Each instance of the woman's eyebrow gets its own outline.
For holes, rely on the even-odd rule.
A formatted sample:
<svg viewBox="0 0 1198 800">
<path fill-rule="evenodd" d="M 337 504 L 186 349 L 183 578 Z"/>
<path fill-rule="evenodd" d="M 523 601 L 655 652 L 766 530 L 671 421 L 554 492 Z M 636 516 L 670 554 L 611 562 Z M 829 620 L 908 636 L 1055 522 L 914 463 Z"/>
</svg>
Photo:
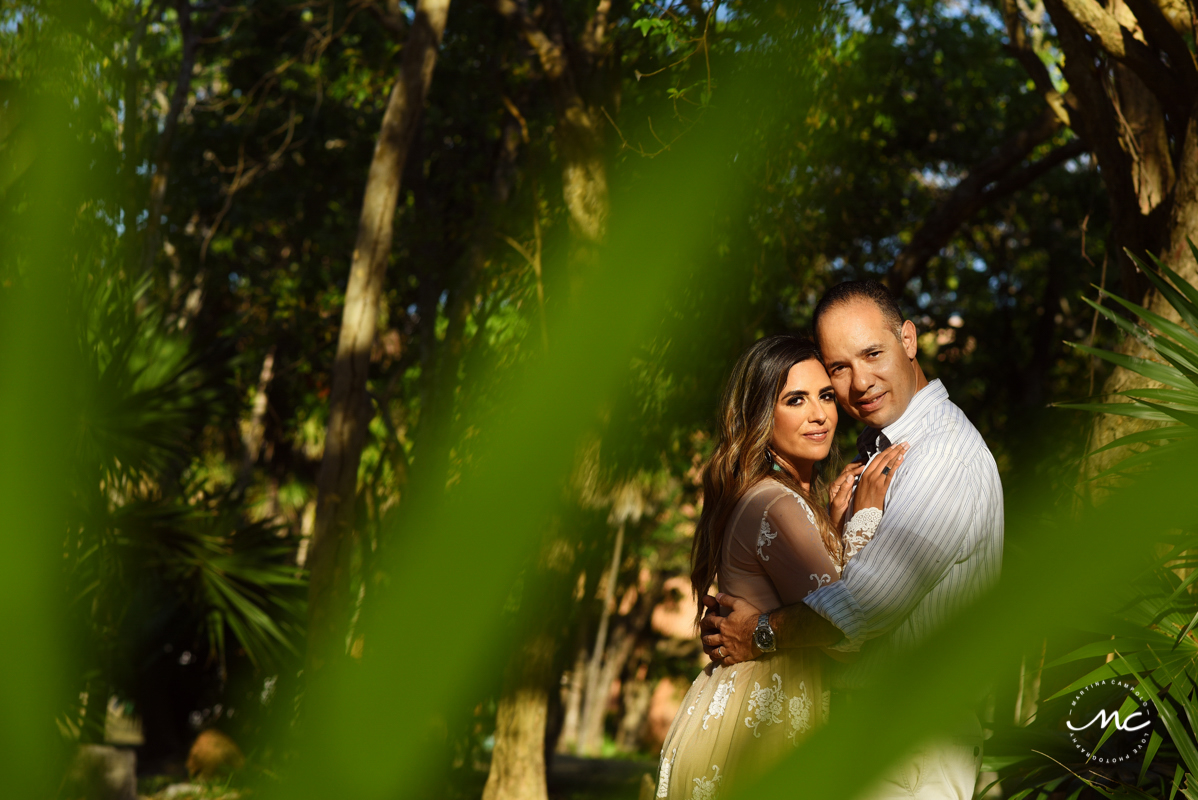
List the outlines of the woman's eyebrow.
<svg viewBox="0 0 1198 800">
<path fill-rule="evenodd" d="M 801 389 L 797 389 L 783 394 L 780 399 L 783 399 L 794 396 L 806 396 L 810 393 L 806 390 Z"/>
</svg>

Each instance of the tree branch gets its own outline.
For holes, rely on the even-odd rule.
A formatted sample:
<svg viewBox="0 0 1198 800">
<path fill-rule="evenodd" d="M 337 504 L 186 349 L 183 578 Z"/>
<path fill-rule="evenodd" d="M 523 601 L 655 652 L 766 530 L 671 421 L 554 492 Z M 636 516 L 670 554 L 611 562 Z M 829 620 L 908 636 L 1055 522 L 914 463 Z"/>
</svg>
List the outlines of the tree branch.
<svg viewBox="0 0 1198 800">
<path fill-rule="evenodd" d="M 380 8 L 379 4 L 371 0 L 363 0 L 352 5 L 360 5 L 373 15 L 382 27 L 392 35 L 397 41 L 402 42 L 406 36 L 408 27 L 404 18 L 399 11 L 397 3 L 387 1 L 387 9 Z"/>
<path fill-rule="evenodd" d="M 925 268 L 928 261 L 942 250 L 965 222 L 981 208 L 1023 188 L 1061 163 L 1086 151 L 1086 147 L 1079 138 L 1053 150 L 1042 159 L 1017 169 L 1018 165 L 1035 146 L 1049 137 L 1037 139 L 1044 132 L 1035 127 L 1022 131 L 953 188 L 926 219 L 897 257 L 888 274 L 887 281 L 892 291 L 900 292 L 910 279 Z M 1047 110 L 1044 114 L 1055 121 Z M 1026 148 L 1018 155 L 1020 146 Z"/>
<path fill-rule="evenodd" d="M 1023 167 L 991 185 L 984 193 L 984 204 L 989 204 L 1000 198 L 1013 193 L 1025 187 L 1060 164 L 1086 153 L 1088 149 L 1083 140 L 1075 138 L 1066 144 L 1056 148 L 1039 160 Z"/>
<path fill-rule="evenodd" d="M 694 18 L 696 24 L 700 24 L 708 17 L 708 12 L 704 9 L 700 0 L 683 0 L 683 2 Z"/>
<path fill-rule="evenodd" d="M 1072 117 L 1069 109 L 1072 104 L 1067 96 L 1062 96 L 1053 83 L 1047 67 L 1029 43 L 1016 0 L 1002 0 L 1002 9 L 1009 40 L 1006 48 L 1020 63 L 1031 78 L 1038 91 L 1063 125 L 1072 127 Z"/>
</svg>

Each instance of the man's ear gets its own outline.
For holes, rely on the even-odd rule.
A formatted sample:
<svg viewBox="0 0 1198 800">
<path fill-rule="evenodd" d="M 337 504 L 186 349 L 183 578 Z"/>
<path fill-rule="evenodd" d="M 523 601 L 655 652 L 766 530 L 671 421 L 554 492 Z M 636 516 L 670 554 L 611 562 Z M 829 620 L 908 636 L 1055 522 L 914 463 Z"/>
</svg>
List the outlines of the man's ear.
<svg viewBox="0 0 1198 800">
<path fill-rule="evenodd" d="M 913 322 L 909 320 L 904 320 L 901 330 L 901 339 L 906 355 L 909 360 L 915 360 L 918 349 L 917 331 Z"/>
</svg>

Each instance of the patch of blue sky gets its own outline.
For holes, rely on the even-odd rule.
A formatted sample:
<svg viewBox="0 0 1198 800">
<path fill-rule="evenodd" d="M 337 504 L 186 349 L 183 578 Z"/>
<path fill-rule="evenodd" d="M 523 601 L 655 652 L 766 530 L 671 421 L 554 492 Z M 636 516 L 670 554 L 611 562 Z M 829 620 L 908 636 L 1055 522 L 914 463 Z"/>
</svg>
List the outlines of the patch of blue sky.
<svg viewBox="0 0 1198 800">
<path fill-rule="evenodd" d="M 975 0 L 948 0 L 941 5 L 943 16 L 949 19 L 963 19 L 980 20 L 996 31 L 1005 31 L 1005 23 L 997 9 L 986 4 Z"/>
<path fill-rule="evenodd" d="M 7 33 L 16 33 L 24 18 L 24 12 L 19 9 L 14 9 L 11 13 L 0 20 L 0 32 Z"/>
<path fill-rule="evenodd" d="M 1083 153 L 1077 157 L 1066 161 L 1063 166 L 1066 171 L 1072 174 L 1084 171 L 1089 171 L 1093 164 L 1091 153 Z"/>
<path fill-rule="evenodd" d="M 951 170 L 947 162 L 941 161 L 934 167 L 928 166 L 916 172 L 921 183 L 927 187 L 940 190 L 954 186 L 962 177 L 959 171 Z"/>
</svg>

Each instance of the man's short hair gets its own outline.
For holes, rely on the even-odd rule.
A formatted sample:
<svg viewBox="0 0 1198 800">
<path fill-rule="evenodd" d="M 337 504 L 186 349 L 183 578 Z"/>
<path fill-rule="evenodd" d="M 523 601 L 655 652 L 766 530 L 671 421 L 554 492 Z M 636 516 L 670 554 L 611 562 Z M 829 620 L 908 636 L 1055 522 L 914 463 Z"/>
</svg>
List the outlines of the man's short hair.
<svg viewBox="0 0 1198 800">
<path fill-rule="evenodd" d="M 822 316 L 832 309 L 845 303 L 857 300 L 866 300 L 875 304 L 882 313 L 887 324 L 897 339 L 901 339 L 901 333 L 904 317 L 895 299 L 883 284 L 875 280 L 849 280 L 835 285 L 825 292 L 817 305 L 813 315 L 812 326 L 816 341 L 819 342 L 819 323 Z"/>
</svg>

